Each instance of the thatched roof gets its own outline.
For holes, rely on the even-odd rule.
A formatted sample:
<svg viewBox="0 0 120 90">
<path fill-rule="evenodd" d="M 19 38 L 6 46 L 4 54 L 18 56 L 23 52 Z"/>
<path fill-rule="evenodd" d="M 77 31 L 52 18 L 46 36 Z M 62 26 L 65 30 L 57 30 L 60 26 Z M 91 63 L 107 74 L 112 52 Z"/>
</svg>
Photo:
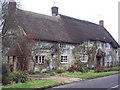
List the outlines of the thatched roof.
<svg viewBox="0 0 120 90">
<path fill-rule="evenodd" d="M 56 17 L 54 16 L 49 16 L 41 14 L 31 12 L 18 9 L 16 13 L 16 18 L 18 19 L 19 23 L 27 34 L 31 34 L 32 35 L 34 39 L 38 40 L 53 41 L 59 42 L 74 43 L 72 44 L 80 43 L 84 41 L 91 40 L 99 40 L 105 42 L 111 43 L 114 48 L 117 48 L 118 46 L 118 44 L 110 34 L 103 26 L 86 21 L 82 20 L 80 20 L 70 17 L 59 14 L 60 15 Z"/>
</svg>

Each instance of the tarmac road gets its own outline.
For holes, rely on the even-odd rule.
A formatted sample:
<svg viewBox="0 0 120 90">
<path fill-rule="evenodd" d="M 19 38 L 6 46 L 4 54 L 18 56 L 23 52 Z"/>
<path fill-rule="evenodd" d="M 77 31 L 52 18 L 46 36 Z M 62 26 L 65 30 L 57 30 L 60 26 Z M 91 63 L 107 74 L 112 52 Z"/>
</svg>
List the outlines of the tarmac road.
<svg viewBox="0 0 120 90">
<path fill-rule="evenodd" d="M 64 85 L 54 87 L 48 90 L 54 90 L 60 88 L 66 88 L 68 90 L 67 88 L 70 88 L 68 89 L 73 88 L 81 88 L 82 90 L 82 88 L 86 90 L 87 88 L 91 89 L 89 88 L 96 88 L 96 90 L 98 89 L 100 90 L 104 90 L 102 89 L 106 90 L 120 90 L 120 74 L 114 74 L 116 75 L 112 75 L 104 77 L 92 79 L 81 81 L 76 82 Z M 101 89 L 99 89 L 100 87 Z"/>
</svg>

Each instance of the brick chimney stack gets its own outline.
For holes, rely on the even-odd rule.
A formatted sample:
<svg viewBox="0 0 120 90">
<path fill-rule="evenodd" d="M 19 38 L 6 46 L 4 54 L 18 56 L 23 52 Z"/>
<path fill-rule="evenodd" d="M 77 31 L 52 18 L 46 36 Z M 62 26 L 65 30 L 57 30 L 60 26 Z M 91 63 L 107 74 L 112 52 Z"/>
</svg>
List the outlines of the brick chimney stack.
<svg viewBox="0 0 120 90">
<path fill-rule="evenodd" d="M 101 20 L 99 21 L 99 25 L 104 26 L 104 22 L 105 21 Z"/>
<path fill-rule="evenodd" d="M 58 16 L 58 7 L 54 6 L 50 9 L 52 10 L 52 16 Z"/>
<path fill-rule="evenodd" d="M 9 14 L 14 14 L 16 10 L 16 1 L 12 0 L 10 0 L 8 6 L 8 10 Z"/>
</svg>

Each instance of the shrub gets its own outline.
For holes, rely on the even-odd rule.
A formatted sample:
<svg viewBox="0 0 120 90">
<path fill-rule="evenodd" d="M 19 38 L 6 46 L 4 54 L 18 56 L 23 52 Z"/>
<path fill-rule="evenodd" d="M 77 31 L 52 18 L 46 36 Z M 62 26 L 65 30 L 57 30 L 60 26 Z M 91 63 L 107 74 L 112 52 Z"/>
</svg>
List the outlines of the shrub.
<svg viewBox="0 0 120 90">
<path fill-rule="evenodd" d="M 75 70 L 74 65 L 71 65 L 70 69 L 69 67 L 69 72 L 74 72 Z"/>
<path fill-rule="evenodd" d="M 57 73 L 62 73 L 66 71 L 63 69 L 59 69 L 58 68 Z"/>
<path fill-rule="evenodd" d="M 88 69 L 84 67 L 81 67 L 78 71 L 83 73 L 88 72 Z"/>
<path fill-rule="evenodd" d="M 96 68 L 95 72 L 103 72 L 104 71 L 104 67 L 100 66 Z"/>
<path fill-rule="evenodd" d="M 20 71 L 16 71 L 18 72 L 11 72 L 9 76 L 10 80 L 16 83 L 20 82 L 23 83 L 27 82 L 29 77 L 28 78 L 28 73 L 26 72 Z"/>
<path fill-rule="evenodd" d="M 50 75 L 51 76 L 55 76 L 56 73 L 55 72 L 51 72 Z"/>
<path fill-rule="evenodd" d="M 71 66 L 69 69 L 69 72 L 73 72 L 77 71 L 78 73 L 78 71 L 83 72 L 88 72 L 88 69 L 84 67 L 88 66 L 87 65 L 87 63 L 80 62 L 82 61 L 80 60 L 76 60 Z M 82 67 L 83 67 L 83 68 L 82 69 Z M 84 71 L 84 69 L 85 69 L 85 70 Z"/>
<path fill-rule="evenodd" d="M 10 80 L 8 76 L 9 74 L 9 69 L 8 71 L 9 66 L 8 68 L 9 65 L 8 65 L 4 63 L 4 65 L 2 62 L 2 84 L 5 85 L 10 84 Z"/>
</svg>

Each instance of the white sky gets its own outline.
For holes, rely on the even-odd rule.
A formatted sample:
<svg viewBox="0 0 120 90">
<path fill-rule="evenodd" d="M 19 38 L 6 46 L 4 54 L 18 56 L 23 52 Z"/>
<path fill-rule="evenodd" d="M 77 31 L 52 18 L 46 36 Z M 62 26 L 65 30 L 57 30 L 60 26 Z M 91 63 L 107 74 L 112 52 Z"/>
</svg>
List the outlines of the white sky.
<svg viewBox="0 0 120 90">
<path fill-rule="evenodd" d="M 59 12 L 60 14 L 72 17 L 83 20 L 85 20 L 98 24 L 100 19 L 104 20 L 104 26 L 110 33 L 113 37 L 114 38 L 118 41 L 118 3 L 120 0 L 20 0 L 22 6 L 21 7 L 22 9 L 43 14 L 50 15 L 51 15 L 51 7 L 54 5 L 58 6 L 59 8 Z M 55 1 L 55 4 L 54 3 Z"/>
</svg>

